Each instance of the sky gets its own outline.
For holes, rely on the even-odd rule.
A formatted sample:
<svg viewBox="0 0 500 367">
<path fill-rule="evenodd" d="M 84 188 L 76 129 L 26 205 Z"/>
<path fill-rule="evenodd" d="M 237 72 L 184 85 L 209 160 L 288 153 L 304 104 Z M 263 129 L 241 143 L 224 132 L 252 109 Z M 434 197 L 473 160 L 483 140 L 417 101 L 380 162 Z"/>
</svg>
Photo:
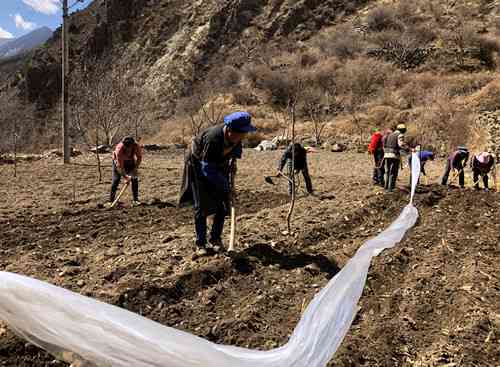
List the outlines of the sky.
<svg viewBox="0 0 500 367">
<path fill-rule="evenodd" d="M 60 25 L 62 21 L 60 0 L 0 0 L 0 38 L 15 38 L 24 35 L 37 28 L 46 26 L 54 30 Z M 70 11 L 74 11 L 78 9 L 86 7 L 92 0 L 68 0 L 69 6 L 76 4 Z"/>
</svg>

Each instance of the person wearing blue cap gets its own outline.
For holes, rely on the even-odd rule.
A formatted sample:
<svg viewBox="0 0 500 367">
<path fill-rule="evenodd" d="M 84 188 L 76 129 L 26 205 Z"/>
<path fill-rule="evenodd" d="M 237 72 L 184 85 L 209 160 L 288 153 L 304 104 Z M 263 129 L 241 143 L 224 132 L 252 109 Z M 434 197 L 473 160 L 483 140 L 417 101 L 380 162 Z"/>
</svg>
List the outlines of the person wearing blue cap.
<svg viewBox="0 0 500 367">
<path fill-rule="evenodd" d="M 465 188 L 465 172 L 464 174 L 465 167 L 469 158 L 469 152 L 467 148 L 463 146 L 459 146 L 455 152 L 454 152 L 448 157 L 447 162 L 441 183 L 443 185 L 447 185 L 449 174 L 453 168 L 456 171 L 459 177 L 459 184 L 461 188 Z"/>
<path fill-rule="evenodd" d="M 223 249 L 221 237 L 223 229 L 225 218 L 229 211 L 229 204 L 231 191 L 230 176 L 232 170 L 235 166 L 236 159 L 240 159 L 242 155 L 242 141 L 248 133 L 256 131 L 255 127 L 251 124 L 251 115 L 246 112 L 234 112 L 224 117 L 223 124 L 206 129 L 193 139 L 190 152 L 186 158 L 179 202 L 179 207 L 193 205 L 194 209 L 197 253 L 199 257 L 207 254 L 207 216 L 214 215 L 213 221 L 208 242 L 216 252 Z"/>
</svg>

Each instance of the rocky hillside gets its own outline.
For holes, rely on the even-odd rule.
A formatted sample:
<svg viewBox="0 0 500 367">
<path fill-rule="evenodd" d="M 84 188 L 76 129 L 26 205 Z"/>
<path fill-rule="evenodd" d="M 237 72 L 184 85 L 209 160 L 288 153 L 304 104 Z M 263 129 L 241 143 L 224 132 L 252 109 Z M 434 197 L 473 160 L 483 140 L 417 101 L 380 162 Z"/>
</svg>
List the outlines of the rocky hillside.
<svg viewBox="0 0 500 367">
<path fill-rule="evenodd" d="M 221 0 L 187 2 L 178 0 L 126 1 L 111 0 L 107 2 L 96 0 L 85 10 L 72 15 L 70 30 L 72 63 L 76 64 L 96 58 L 100 60 L 110 58 L 115 62 L 122 62 L 141 75 L 143 82 L 166 102 L 189 92 L 194 82 L 203 79 L 209 69 L 215 65 L 244 63 L 243 49 L 260 47 L 270 42 L 290 38 L 294 40 L 305 39 L 343 15 L 353 12 L 367 1 L 275 1 L 256 0 L 248 1 Z M 59 85 L 57 71 L 60 65 L 60 29 L 51 41 L 50 49 L 38 51 L 32 60 L 32 67 L 27 71 L 25 83 L 30 92 L 30 99 L 43 105 L 52 104 L 60 92 L 59 88 L 51 88 L 51 95 L 44 95 L 41 90 L 48 85 Z"/>
</svg>

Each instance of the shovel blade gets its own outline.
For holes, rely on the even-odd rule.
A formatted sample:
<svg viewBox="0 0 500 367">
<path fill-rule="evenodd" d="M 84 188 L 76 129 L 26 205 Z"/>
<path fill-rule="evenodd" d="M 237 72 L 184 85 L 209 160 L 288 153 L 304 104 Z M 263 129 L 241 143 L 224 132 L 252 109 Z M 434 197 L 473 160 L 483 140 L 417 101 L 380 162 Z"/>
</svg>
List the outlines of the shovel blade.
<svg viewBox="0 0 500 367">
<path fill-rule="evenodd" d="M 272 179 L 271 176 L 266 176 L 265 178 L 265 182 L 266 182 L 273 185 L 275 184 Z"/>
</svg>

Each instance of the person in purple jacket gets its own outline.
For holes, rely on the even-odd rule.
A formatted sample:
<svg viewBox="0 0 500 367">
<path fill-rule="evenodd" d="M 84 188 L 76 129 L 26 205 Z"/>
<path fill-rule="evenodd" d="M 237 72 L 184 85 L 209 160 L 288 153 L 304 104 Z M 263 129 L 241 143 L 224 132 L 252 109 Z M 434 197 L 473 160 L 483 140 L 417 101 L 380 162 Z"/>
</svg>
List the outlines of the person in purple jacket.
<svg viewBox="0 0 500 367">
<path fill-rule="evenodd" d="M 469 158 L 469 152 L 467 148 L 463 146 L 459 146 L 456 151 L 455 151 L 448 157 L 446 167 L 442 178 L 441 185 L 447 185 L 449 174 L 453 168 L 455 170 L 458 172 L 459 180 L 459 184 L 461 188 L 465 188 L 465 167 Z"/>
<path fill-rule="evenodd" d="M 424 150 L 417 153 L 419 157 L 420 161 L 420 171 L 422 175 L 427 176 L 425 169 L 425 164 L 430 160 L 434 160 L 434 154 L 433 152 Z M 412 168 L 411 170 L 412 160 L 412 155 L 410 154 L 408 159 L 408 163 L 410 171 L 410 187 L 411 185 L 412 179 L 411 174 Z"/>
</svg>

